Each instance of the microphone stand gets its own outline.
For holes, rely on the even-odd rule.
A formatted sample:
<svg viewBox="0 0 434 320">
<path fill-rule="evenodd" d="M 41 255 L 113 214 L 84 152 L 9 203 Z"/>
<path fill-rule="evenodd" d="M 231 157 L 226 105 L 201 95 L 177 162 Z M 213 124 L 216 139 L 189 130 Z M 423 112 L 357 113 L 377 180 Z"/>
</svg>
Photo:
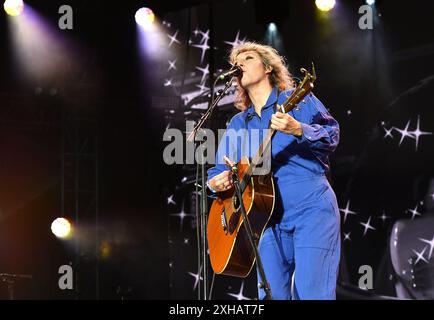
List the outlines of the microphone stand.
<svg viewBox="0 0 434 320">
<path fill-rule="evenodd" d="M 208 291 L 208 258 L 206 230 L 207 226 L 207 212 L 208 210 L 206 186 L 205 170 L 203 141 L 199 141 L 198 151 L 199 150 L 200 158 L 198 162 L 201 166 L 201 204 L 200 208 L 201 212 L 200 217 L 200 224 L 198 221 L 197 226 L 201 231 L 201 237 L 200 242 L 202 261 L 200 270 L 198 270 L 199 284 L 200 282 L 200 275 L 203 274 L 203 300 L 209 300 Z M 212 101 L 211 105 L 203 115 L 190 134 L 187 139 L 187 142 L 196 142 L 196 135 L 210 116 L 215 108 L 227 91 L 232 86 L 233 76 L 231 79 L 225 83 L 225 88 L 219 91 L 216 98 Z M 216 82 L 220 79 L 218 77 L 214 83 L 214 88 Z M 197 182 L 195 186 L 199 186 Z"/>
<path fill-rule="evenodd" d="M 32 279 L 32 275 L 18 274 L 9 274 L 3 273 L 1 274 L 0 275 L 0 281 L 5 283 L 7 284 L 8 296 L 9 300 L 14 300 L 14 286 L 18 278 L 19 279 Z"/>
<path fill-rule="evenodd" d="M 238 166 L 227 157 L 225 158 L 226 164 L 230 169 L 232 174 L 231 176 L 235 189 L 236 195 L 240 204 L 240 210 L 242 215 L 247 236 L 253 251 L 256 260 L 259 276 L 261 279 L 258 286 L 260 289 L 264 290 L 265 296 L 265 300 L 272 300 L 272 294 L 264 269 L 261 257 L 260 257 L 257 244 L 259 242 L 259 238 L 253 234 L 250 222 L 247 215 L 243 200 L 241 182 L 238 177 Z"/>
</svg>

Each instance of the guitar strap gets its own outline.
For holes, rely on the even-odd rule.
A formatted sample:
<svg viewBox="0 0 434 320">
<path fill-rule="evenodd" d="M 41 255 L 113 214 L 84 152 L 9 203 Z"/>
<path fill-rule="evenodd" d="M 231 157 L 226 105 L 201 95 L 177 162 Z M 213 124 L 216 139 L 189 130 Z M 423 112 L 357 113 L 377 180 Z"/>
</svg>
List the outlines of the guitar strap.
<svg viewBox="0 0 434 320">
<path fill-rule="evenodd" d="M 275 104 L 273 108 L 274 113 L 276 113 L 278 111 L 278 107 L 277 107 L 279 104 L 279 99 L 281 92 L 278 88 L 277 91 L 277 99 Z M 271 140 L 269 147 L 270 149 L 270 156 L 272 153 L 272 147 L 273 147 L 272 143 L 274 136 Z M 271 120 L 270 121 L 271 123 Z"/>
<path fill-rule="evenodd" d="M 247 120 L 245 123 L 246 127 L 245 128 L 244 140 L 243 138 L 244 143 L 242 143 L 241 148 L 241 155 L 246 155 L 246 149 L 250 144 L 250 150 L 252 146 L 252 142 L 254 138 L 258 138 L 258 141 L 260 136 L 256 137 L 252 137 L 251 133 L 249 136 L 249 133 L 247 125 Z M 274 113 L 278 110 L 277 106 L 278 106 L 279 97 L 281 93 L 281 92 L 277 87 L 277 98 L 276 102 L 273 107 L 273 113 Z M 272 150 L 272 144 L 270 144 L 270 153 Z M 251 155 L 249 155 L 249 160 L 251 160 Z M 262 136 L 262 141 L 265 137 L 266 136 Z M 264 134 L 261 130 L 262 135 Z M 263 141 L 257 142 L 259 142 L 259 144 Z M 270 126 L 271 125 L 267 126 L 270 127 Z"/>
<path fill-rule="evenodd" d="M 277 90 L 277 98 L 276 102 L 274 106 L 274 114 L 277 110 L 278 112 L 278 107 L 277 109 L 279 97 L 281 93 L 281 92 L 278 88 Z"/>
</svg>

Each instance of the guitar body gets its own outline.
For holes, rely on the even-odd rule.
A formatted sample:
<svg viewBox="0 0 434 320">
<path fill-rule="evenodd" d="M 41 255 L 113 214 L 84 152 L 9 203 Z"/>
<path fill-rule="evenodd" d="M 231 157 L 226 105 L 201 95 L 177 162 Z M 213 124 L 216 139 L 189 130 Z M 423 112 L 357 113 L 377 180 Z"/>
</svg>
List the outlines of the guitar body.
<svg viewBox="0 0 434 320">
<path fill-rule="evenodd" d="M 254 253 L 247 236 L 243 218 L 238 200 L 236 196 L 235 187 L 220 194 L 218 199 L 214 200 L 210 210 L 208 221 L 207 232 L 210 258 L 212 267 L 215 273 L 239 277 L 244 277 L 248 276 L 255 262 Z M 257 245 L 272 214 L 274 206 L 274 185 L 272 175 L 271 173 L 260 176 L 252 176 L 243 194 L 243 202 L 252 230 Z M 249 161 L 247 157 L 243 157 L 237 165 L 239 180 L 241 181 L 249 166 Z"/>
</svg>

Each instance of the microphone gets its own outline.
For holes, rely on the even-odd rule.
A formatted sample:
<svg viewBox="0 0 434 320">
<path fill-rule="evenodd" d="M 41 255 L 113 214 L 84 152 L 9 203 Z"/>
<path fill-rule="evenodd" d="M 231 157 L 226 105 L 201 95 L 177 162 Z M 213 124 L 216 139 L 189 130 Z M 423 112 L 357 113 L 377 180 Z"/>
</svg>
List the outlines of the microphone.
<svg viewBox="0 0 434 320">
<path fill-rule="evenodd" d="M 228 79 L 228 78 L 240 76 L 243 72 L 241 68 L 239 66 L 235 65 L 230 69 L 230 70 L 223 73 L 219 76 L 219 79 L 224 80 Z"/>
</svg>

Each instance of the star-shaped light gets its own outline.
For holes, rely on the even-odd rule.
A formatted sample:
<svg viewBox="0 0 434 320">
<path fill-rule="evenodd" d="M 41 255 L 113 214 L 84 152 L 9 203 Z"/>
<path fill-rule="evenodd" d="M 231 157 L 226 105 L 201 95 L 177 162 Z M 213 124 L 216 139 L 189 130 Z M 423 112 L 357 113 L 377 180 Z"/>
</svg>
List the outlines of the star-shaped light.
<svg viewBox="0 0 434 320">
<path fill-rule="evenodd" d="M 393 138 L 392 132 L 394 129 L 394 127 L 389 128 L 391 129 L 386 129 L 383 125 L 383 129 L 385 130 L 385 134 L 383 138 L 385 139 L 385 138 L 389 137 Z"/>
<path fill-rule="evenodd" d="M 344 224 L 346 220 L 348 214 L 355 215 L 357 215 L 357 213 L 350 210 L 349 211 L 350 199 L 349 201 L 348 199 L 347 204 L 345 209 L 340 209 L 338 210 L 344 213 Z"/>
<path fill-rule="evenodd" d="M 206 42 L 208 39 L 209 41 L 209 31 L 210 31 L 209 29 L 204 32 L 196 28 L 193 32 L 196 37 L 199 33 L 202 37 L 201 41 L 200 39 L 200 44 L 202 44 Z"/>
<path fill-rule="evenodd" d="M 173 199 L 174 195 L 172 195 L 168 197 L 167 200 L 167 204 L 171 204 L 176 205 L 176 203 Z"/>
<path fill-rule="evenodd" d="M 434 249 L 434 235 L 433 238 L 430 240 L 425 239 L 421 238 L 418 239 L 421 240 L 421 241 L 426 243 L 429 244 L 430 248 L 428 260 L 429 258 L 430 260 Z"/>
<path fill-rule="evenodd" d="M 347 240 L 351 241 L 351 240 L 350 236 L 351 232 L 347 233 L 344 232 L 344 242 Z"/>
<path fill-rule="evenodd" d="M 183 201 L 181 212 L 175 214 L 171 214 L 171 216 L 174 216 L 179 217 L 180 221 L 180 228 L 182 231 L 183 225 L 184 218 L 185 218 L 189 216 L 194 216 L 191 214 L 187 214 L 184 210 L 184 203 Z"/>
<path fill-rule="evenodd" d="M 207 42 L 205 41 L 209 40 L 209 30 L 210 32 L 209 28 L 206 32 L 200 32 L 202 37 L 201 42 L 202 43 Z"/>
<path fill-rule="evenodd" d="M 370 225 L 371 217 L 371 215 L 366 223 L 359 222 L 363 227 L 364 225 L 364 231 L 363 236 L 365 236 L 368 230 L 368 229 L 375 230 L 377 230 L 372 226 Z"/>
<path fill-rule="evenodd" d="M 179 45 L 180 43 L 180 42 L 176 37 L 179 31 L 178 29 L 173 35 L 166 34 L 168 35 L 166 36 L 168 36 L 170 40 L 169 46 L 170 48 L 173 43 L 174 42 L 178 43 Z"/>
<path fill-rule="evenodd" d="M 199 84 L 201 85 L 196 85 L 196 88 L 197 86 L 200 90 L 200 94 L 209 90 L 210 89 L 203 84 Z"/>
<path fill-rule="evenodd" d="M 415 148 L 417 152 L 418 147 L 419 137 L 423 135 L 432 135 L 432 132 L 424 132 L 420 130 L 420 117 L 418 114 L 417 126 L 416 130 L 409 132 L 414 138 L 416 141 L 416 143 Z"/>
<path fill-rule="evenodd" d="M 244 285 L 244 281 L 242 281 L 241 287 L 239 293 L 237 294 L 231 293 L 227 293 L 228 295 L 233 297 L 237 299 L 238 300 L 252 300 L 244 296 L 243 291 Z"/>
<path fill-rule="evenodd" d="M 224 41 L 224 43 L 231 45 L 233 47 L 234 47 L 245 42 L 246 38 L 245 38 L 242 40 L 239 39 L 240 30 L 238 30 L 235 40 L 232 42 L 228 41 Z"/>
<path fill-rule="evenodd" d="M 395 127 L 393 128 L 401 134 L 401 138 L 399 143 L 399 147 L 403 141 L 405 137 L 414 138 L 410 131 L 408 131 L 408 126 L 409 128 L 410 122 L 412 120 L 408 120 L 408 121 L 405 128 L 404 129 L 400 129 Z"/>
<path fill-rule="evenodd" d="M 423 256 L 427 248 L 426 245 L 423 250 L 420 252 L 415 251 L 417 250 L 412 249 L 413 252 L 417 255 L 417 259 L 416 260 L 415 265 L 421 260 L 422 260 L 427 263 L 429 262 L 423 257 Z"/>
<path fill-rule="evenodd" d="M 411 209 L 407 209 L 408 212 L 412 213 L 412 218 L 411 218 L 413 221 L 416 216 L 420 216 L 422 214 L 417 211 L 418 207 L 418 205 L 416 205 L 414 209 L 410 210 Z"/>
<path fill-rule="evenodd" d="M 193 276 L 195 279 L 194 288 L 193 286 L 193 291 L 195 291 L 199 282 L 199 271 L 197 274 L 190 272 L 189 271 L 189 275 Z M 200 277 L 200 281 L 203 281 L 203 277 L 201 275 Z"/>
<path fill-rule="evenodd" d="M 165 79 L 164 85 L 165 87 L 172 86 L 172 79 Z"/>
<path fill-rule="evenodd" d="M 383 225 L 384 225 L 386 220 L 392 217 L 386 215 L 384 210 L 383 209 L 383 214 L 377 218 L 379 218 L 379 219 L 383 220 Z"/>
<path fill-rule="evenodd" d="M 177 59 L 173 60 L 175 61 L 170 61 L 170 60 L 168 61 L 169 65 L 168 71 L 170 71 L 172 69 L 177 70 L 176 63 Z"/>
<path fill-rule="evenodd" d="M 200 44 L 191 45 L 194 47 L 201 49 L 202 53 L 201 54 L 201 64 L 203 61 L 204 57 L 207 50 L 211 48 L 209 47 L 208 43 L 208 40 L 206 40 L 206 41 Z"/>
<path fill-rule="evenodd" d="M 204 68 L 196 67 L 195 68 L 203 73 L 202 74 L 201 84 L 204 84 L 207 76 L 209 73 L 209 64 L 206 64 L 208 65 Z"/>
</svg>

